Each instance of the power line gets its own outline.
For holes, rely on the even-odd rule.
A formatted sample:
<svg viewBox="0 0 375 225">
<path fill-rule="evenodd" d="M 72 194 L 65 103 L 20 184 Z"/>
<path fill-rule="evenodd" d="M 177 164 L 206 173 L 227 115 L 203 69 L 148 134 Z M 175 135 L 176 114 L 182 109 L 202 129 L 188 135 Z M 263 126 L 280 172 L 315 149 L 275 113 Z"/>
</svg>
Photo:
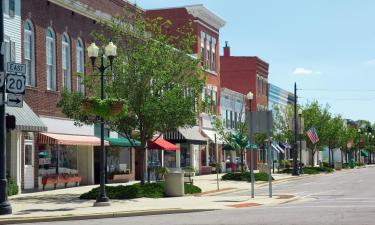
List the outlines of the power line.
<svg viewBox="0 0 375 225">
<path fill-rule="evenodd" d="M 375 89 L 300 89 L 298 90 L 305 91 L 320 91 L 337 92 L 375 92 Z"/>
</svg>

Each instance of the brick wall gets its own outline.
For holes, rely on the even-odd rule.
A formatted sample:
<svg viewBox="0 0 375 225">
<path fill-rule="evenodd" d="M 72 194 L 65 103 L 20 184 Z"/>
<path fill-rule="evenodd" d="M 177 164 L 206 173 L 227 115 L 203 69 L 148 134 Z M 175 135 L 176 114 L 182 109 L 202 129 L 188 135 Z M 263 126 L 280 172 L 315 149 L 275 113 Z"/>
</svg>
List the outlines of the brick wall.
<svg viewBox="0 0 375 225">
<path fill-rule="evenodd" d="M 257 82 L 257 74 L 261 75 L 263 78 L 268 79 L 268 70 L 269 64 L 261 60 L 257 57 L 244 57 L 230 56 L 229 53 L 230 52 L 229 47 L 226 49 L 224 49 L 227 54 L 220 57 L 221 69 L 221 86 L 232 90 L 236 91 L 245 95 L 250 91 L 254 94 L 254 98 L 251 102 L 251 107 L 252 111 L 256 110 L 258 104 L 265 106 L 269 105 L 268 104 L 268 93 L 266 90 L 266 94 L 258 94 L 256 82 Z"/>
<path fill-rule="evenodd" d="M 65 117 L 56 105 L 59 100 L 62 89 L 63 91 L 62 78 L 62 61 L 61 43 L 63 32 L 67 33 L 70 39 L 71 79 L 71 84 L 72 90 L 77 90 L 76 61 L 76 44 L 79 37 L 84 43 L 85 50 L 94 39 L 90 34 L 92 31 L 101 29 L 99 25 L 93 20 L 47 1 L 37 0 L 28 0 L 22 2 L 22 21 L 30 20 L 34 27 L 35 57 L 36 87 L 27 87 L 25 96 L 25 100 L 37 114 L 50 116 Z M 46 29 L 51 26 L 55 33 L 57 85 L 57 91 L 47 91 L 46 66 Z M 111 0 L 109 5 L 107 0 L 81 0 L 82 3 L 92 5 L 93 8 L 103 9 L 104 12 L 111 13 L 120 13 L 123 9 L 124 1 L 116 0 Z M 85 51 L 85 57 L 86 65 L 89 61 Z M 90 71 L 85 70 L 86 73 Z"/>
</svg>

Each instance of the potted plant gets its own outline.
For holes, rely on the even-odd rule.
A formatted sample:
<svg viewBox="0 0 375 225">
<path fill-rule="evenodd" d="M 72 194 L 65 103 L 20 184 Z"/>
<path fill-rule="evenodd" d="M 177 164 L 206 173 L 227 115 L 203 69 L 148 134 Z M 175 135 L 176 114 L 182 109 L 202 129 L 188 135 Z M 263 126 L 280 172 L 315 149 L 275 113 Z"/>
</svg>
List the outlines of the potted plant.
<svg viewBox="0 0 375 225">
<path fill-rule="evenodd" d="M 189 166 L 187 167 L 186 167 L 183 169 L 185 173 L 185 176 L 195 176 L 196 171 L 193 167 Z"/>
<path fill-rule="evenodd" d="M 87 113 L 91 113 L 93 110 L 93 100 L 89 98 L 86 98 L 82 103 L 83 111 Z"/>
<path fill-rule="evenodd" d="M 169 172 L 167 167 L 157 167 L 155 170 L 156 179 L 159 180 L 164 180 L 164 176 Z"/>
<path fill-rule="evenodd" d="M 118 115 L 123 111 L 124 101 L 117 99 L 107 99 L 107 102 L 110 108 L 112 116 L 113 115 Z"/>
</svg>

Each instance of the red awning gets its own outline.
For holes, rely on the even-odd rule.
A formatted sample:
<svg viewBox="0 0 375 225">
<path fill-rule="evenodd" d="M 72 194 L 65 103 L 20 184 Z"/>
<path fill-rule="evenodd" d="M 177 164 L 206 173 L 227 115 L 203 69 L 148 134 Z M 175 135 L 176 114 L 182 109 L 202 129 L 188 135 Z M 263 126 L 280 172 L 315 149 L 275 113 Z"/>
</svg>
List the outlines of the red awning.
<svg viewBox="0 0 375 225">
<path fill-rule="evenodd" d="M 100 138 L 99 138 L 92 136 L 72 135 L 62 134 L 44 133 L 40 133 L 39 138 L 39 143 L 44 144 L 50 144 L 71 145 L 83 145 L 100 146 Z M 106 146 L 110 144 L 109 143 L 108 141 L 103 142 Z"/>
<path fill-rule="evenodd" d="M 149 141 L 148 144 L 148 149 L 157 149 L 171 151 L 175 151 L 180 149 L 179 147 L 161 138 L 159 138 L 153 141 Z"/>
</svg>

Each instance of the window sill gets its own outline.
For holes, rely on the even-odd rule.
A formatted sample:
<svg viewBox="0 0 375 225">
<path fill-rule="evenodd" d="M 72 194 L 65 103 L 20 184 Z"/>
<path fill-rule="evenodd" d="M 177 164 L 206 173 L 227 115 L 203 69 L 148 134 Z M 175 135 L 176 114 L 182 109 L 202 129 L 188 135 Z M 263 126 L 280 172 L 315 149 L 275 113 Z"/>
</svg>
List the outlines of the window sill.
<svg viewBox="0 0 375 225">
<path fill-rule="evenodd" d="M 57 95 L 59 95 L 59 92 L 55 90 L 46 90 L 45 93 Z"/>
<path fill-rule="evenodd" d="M 216 76 L 218 75 L 218 73 L 214 71 L 207 69 L 204 70 L 204 71 Z"/>
<path fill-rule="evenodd" d="M 36 86 L 27 86 L 26 84 L 26 90 L 35 91 L 39 90 L 38 89 Z"/>
</svg>

